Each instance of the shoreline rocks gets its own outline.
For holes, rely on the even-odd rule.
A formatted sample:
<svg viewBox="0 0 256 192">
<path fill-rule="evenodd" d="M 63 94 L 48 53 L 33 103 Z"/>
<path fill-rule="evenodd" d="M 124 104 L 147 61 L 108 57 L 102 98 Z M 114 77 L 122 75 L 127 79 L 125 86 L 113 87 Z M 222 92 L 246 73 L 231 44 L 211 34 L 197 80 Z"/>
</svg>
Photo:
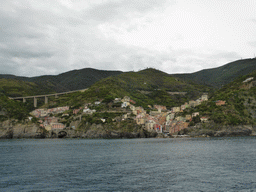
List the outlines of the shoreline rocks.
<svg viewBox="0 0 256 192">
<path fill-rule="evenodd" d="M 179 132 L 179 135 L 188 135 L 191 137 L 223 137 L 242 136 L 251 136 L 255 135 L 255 127 L 254 127 L 251 125 L 239 125 L 235 126 L 227 125 L 209 124 L 209 125 L 200 123 L 202 124 L 197 124 L 197 125 L 191 128 L 188 128 Z"/>
<path fill-rule="evenodd" d="M 71 128 L 47 131 L 36 124 L 30 123 L 25 124 L 17 123 L 17 121 L 12 120 L 10 121 L 8 120 L 0 123 L 0 139 L 4 139 L 33 138 L 74 138 L 97 139 L 114 139 L 127 138 L 125 139 L 134 138 L 182 138 L 205 137 L 219 137 L 242 136 L 256 136 L 256 126 L 247 125 L 233 126 L 229 126 L 213 125 L 207 126 L 204 124 L 197 124 L 196 126 L 182 130 L 176 135 L 170 135 L 158 134 L 155 132 L 150 132 L 142 128 L 137 128 L 132 132 L 127 132 L 121 129 L 110 128 L 108 125 L 96 124 L 91 125 L 81 130 L 75 130 Z"/>
</svg>

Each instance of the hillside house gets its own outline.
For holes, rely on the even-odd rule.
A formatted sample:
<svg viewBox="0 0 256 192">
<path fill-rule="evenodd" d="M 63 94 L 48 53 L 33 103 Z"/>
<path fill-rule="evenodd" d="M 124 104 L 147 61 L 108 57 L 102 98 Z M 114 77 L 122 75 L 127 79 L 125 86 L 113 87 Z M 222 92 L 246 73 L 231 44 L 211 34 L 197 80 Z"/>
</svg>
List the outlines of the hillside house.
<svg viewBox="0 0 256 192">
<path fill-rule="evenodd" d="M 226 101 L 218 100 L 217 102 L 216 100 L 216 105 L 219 106 L 225 105 L 226 103 Z"/>
<path fill-rule="evenodd" d="M 186 105 L 181 105 L 181 110 L 183 111 L 187 108 Z"/>
<path fill-rule="evenodd" d="M 96 110 L 92 110 L 88 108 L 87 109 L 83 109 L 83 113 L 88 114 L 92 114 L 96 112 Z"/>
<path fill-rule="evenodd" d="M 133 105 L 131 105 L 129 106 L 132 111 L 135 111 L 136 109 L 137 108 Z"/>
<path fill-rule="evenodd" d="M 189 105 L 192 107 L 196 107 L 196 101 L 192 100 L 190 102 L 189 100 Z"/>
<path fill-rule="evenodd" d="M 114 103 L 116 103 L 121 102 L 121 98 L 115 98 Z"/>
<path fill-rule="evenodd" d="M 242 82 L 244 83 L 248 82 L 254 79 L 254 77 L 249 77 L 251 78 L 248 78 Z"/>
<path fill-rule="evenodd" d="M 46 110 L 42 110 L 44 111 L 41 111 L 41 117 L 44 117 L 48 115 L 48 112 Z"/>
<path fill-rule="evenodd" d="M 48 113 L 46 109 L 37 109 L 33 111 L 32 110 L 31 115 L 32 115 L 38 118 L 47 116 Z"/>
<path fill-rule="evenodd" d="M 175 115 L 175 113 L 168 113 L 166 117 L 166 120 L 167 122 L 173 119 L 174 119 Z"/>
<path fill-rule="evenodd" d="M 185 121 L 187 119 L 183 118 L 185 117 L 179 116 L 175 118 L 175 120 L 180 121 Z"/>
<path fill-rule="evenodd" d="M 177 113 L 178 113 L 182 110 L 181 109 L 180 107 L 173 107 L 172 110 L 172 112 Z"/>
<path fill-rule="evenodd" d="M 93 104 L 98 105 L 102 103 L 99 101 L 97 101 Z"/>
<path fill-rule="evenodd" d="M 73 110 L 73 114 L 77 115 L 82 108 L 81 106 L 79 109 L 75 109 Z"/>
<path fill-rule="evenodd" d="M 202 117 L 200 118 L 201 122 L 208 122 L 208 119 L 210 118 L 206 117 Z"/>
<path fill-rule="evenodd" d="M 131 98 L 130 100 L 130 97 L 126 96 L 120 101 L 125 102 L 130 102 Z"/>
<path fill-rule="evenodd" d="M 141 115 L 138 115 L 136 118 L 136 123 L 139 125 L 145 124 L 146 120 L 144 116 L 143 118 Z"/>
<path fill-rule="evenodd" d="M 45 117 L 44 120 L 43 125 L 44 123 L 44 127 L 45 126 L 49 125 L 53 123 L 58 123 L 58 118 L 54 117 Z"/>
<path fill-rule="evenodd" d="M 60 107 L 48 109 L 47 112 L 48 114 L 51 113 L 55 114 L 62 113 L 65 111 L 69 110 L 69 107 L 67 106 L 63 106 L 65 107 Z"/>
<path fill-rule="evenodd" d="M 192 113 L 192 118 L 198 116 L 199 116 L 199 112 L 196 112 Z"/>
<path fill-rule="evenodd" d="M 131 115 L 131 113 L 127 113 L 123 115 L 122 116 L 122 120 L 128 119 Z"/>
<path fill-rule="evenodd" d="M 194 102 L 196 102 L 196 106 L 201 105 L 201 101 L 202 100 L 198 99 Z"/>
<path fill-rule="evenodd" d="M 204 94 L 201 96 L 201 100 L 204 101 L 208 101 L 208 94 Z"/>
<path fill-rule="evenodd" d="M 142 107 L 136 107 L 135 110 L 137 112 L 134 112 L 138 115 L 139 114 L 143 114 L 145 116 L 146 113 Z"/>
<path fill-rule="evenodd" d="M 154 128 L 155 121 L 151 120 L 147 120 L 145 123 L 145 127 L 148 131 L 152 131 Z"/>
<path fill-rule="evenodd" d="M 154 105 L 154 108 L 158 110 L 162 111 L 166 110 L 165 111 L 167 110 L 166 106 L 158 105 Z"/>
<path fill-rule="evenodd" d="M 161 112 L 159 111 L 150 111 L 150 116 L 157 116 L 161 114 Z"/>
<path fill-rule="evenodd" d="M 122 108 L 125 108 L 129 106 L 131 104 L 128 102 L 123 102 L 121 105 Z"/>
</svg>

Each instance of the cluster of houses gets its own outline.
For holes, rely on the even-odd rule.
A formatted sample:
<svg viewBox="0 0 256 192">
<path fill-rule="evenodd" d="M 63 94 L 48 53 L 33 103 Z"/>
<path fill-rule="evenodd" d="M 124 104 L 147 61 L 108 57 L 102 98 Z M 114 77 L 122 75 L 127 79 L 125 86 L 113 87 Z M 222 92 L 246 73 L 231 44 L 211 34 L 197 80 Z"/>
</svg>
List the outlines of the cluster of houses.
<svg viewBox="0 0 256 192">
<path fill-rule="evenodd" d="M 137 107 L 133 105 L 137 103 L 126 96 L 122 99 L 120 98 L 116 98 L 113 103 L 121 103 L 121 108 L 130 108 L 131 112 L 116 118 L 120 121 L 124 120 L 130 117 L 132 113 L 137 124 L 142 125 L 149 131 L 154 130 L 158 133 L 168 133 L 172 134 L 188 127 L 190 122 L 193 117 L 199 116 L 199 112 L 197 112 L 184 116 L 179 115 L 187 108 L 199 106 L 203 101 L 208 101 L 208 94 L 203 94 L 200 98 L 196 100 L 192 100 L 187 103 L 187 102 L 180 106 L 172 107 L 171 110 L 167 110 L 166 106 L 159 105 L 147 106 L 152 110 L 148 113 L 141 107 Z M 61 107 L 49 109 L 37 109 L 31 112 L 32 115 L 40 119 L 40 126 L 45 128 L 46 130 L 61 129 L 65 128 L 66 126 L 59 122 L 59 118 L 53 116 L 49 118 L 49 114 L 54 114 L 63 113 L 62 116 L 69 116 L 65 111 L 69 110 L 69 106 L 64 106 L 66 107 Z M 89 108 L 90 104 L 86 104 L 84 108 L 80 107 L 79 109 L 73 109 L 73 115 L 84 114 L 92 114 L 96 112 L 96 110 L 92 110 Z M 200 121 L 204 122 L 208 121 L 208 117 L 200 117 Z M 225 104 L 225 101 L 216 101 L 216 105 L 221 105 Z M 93 104 L 98 106 L 102 102 L 98 101 Z M 105 122 L 103 118 L 101 122 Z"/>
<path fill-rule="evenodd" d="M 55 114 L 62 113 L 65 111 L 69 110 L 69 107 L 67 106 L 63 106 L 65 107 L 61 107 L 46 109 L 37 109 L 31 112 L 31 114 L 37 118 L 45 117 L 51 114 Z"/>
<path fill-rule="evenodd" d="M 192 113 L 191 115 L 186 115 L 185 117 L 177 115 L 187 108 L 194 107 L 200 105 L 203 101 L 207 101 L 208 99 L 208 94 L 203 94 L 200 98 L 194 101 L 189 101 L 188 103 L 184 103 L 183 105 L 171 108 L 171 110 L 167 110 L 166 106 L 156 105 L 152 106 L 154 107 L 148 106 L 152 109 L 148 115 L 145 110 L 141 107 L 136 107 L 132 105 L 128 102 L 129 98 L 127 96 L 123 103 L 126 103 L 121 106 L 127 106 L 128 105 L 136 117 L 135 119 L 137 124 L 144 125 L 147 130 L 154 130 L 159 133 L 174 133 L 179 131 L 188 127 L 189 123 L 192 119 L 194 117 L 199 116 L 199 112 Z M 208 121 L 208 117 L 200 117 L 201 121 L 204 122 Z"/>
<path fill-rule="evenodd" d="M 64 129 L 66 127 L 63 123 L 59 123 L 59 118 L 53 116 L 53 117 L 46 116 L 42 118 L 38 121 L 40 122 L 40 127 L 42 127 L 49 131 L 51 130 L 58 129 Z"/>
<path fill-rule="evenodd" d="M 39 123 L 40 123 L 40 127 L 42 127 L 49 131 L 50 130 L 58 129 L 62 129 L 66 128 L 66 124 L 65 126 L 64 124 L 59 122 L 60 118 L 53 116 L 50 117 L 49 115 L 52 114 L 56 114 L 63 113 L 61 117 L 69 116 L 69 114 L 68 113 L 64 113 L 65 112 L 69 110 L 69 107 L 67 106 L 63 106 L 65 107 L 60 107 L 48 109 L 37 109 L 31 112 L 31 115 L 36 116 L 34 117 L 40 118 Z M 92 114 L 96 112 L 96 110 L 92 110 L 88 108 L 88 106 L 87 104 L 84 108 L 80 107 L 79 109 L 74 109 L 73 111 L 73 115 L 77 115 L 80 111 L 85 114 Z M 30 120 L 32 118 L 31 116 Z"/>
<path fill-rule="evenodd" d="M 85 108 L 80 107 L 79 109 L 75 109 L 73 110 L 73 114 L 76 115 L 81 111 L 83 112 L 81 113 L 88 114 L 92 114 L 96 112 L 97 111 L 93 109 L 92 111 L 88 106 L 83 107 Z"/>
</svg>

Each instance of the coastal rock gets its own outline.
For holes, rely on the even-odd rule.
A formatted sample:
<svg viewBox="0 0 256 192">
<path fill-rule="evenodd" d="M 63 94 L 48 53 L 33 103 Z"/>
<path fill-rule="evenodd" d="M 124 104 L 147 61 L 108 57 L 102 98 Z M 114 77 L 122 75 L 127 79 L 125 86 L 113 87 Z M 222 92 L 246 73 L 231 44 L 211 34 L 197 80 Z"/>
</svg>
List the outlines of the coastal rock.
<svg viewBox="0 0 256 192">
<path fill-rule="evenodd" d="M 192 128 L 188 128 L 188 135 L 190 135 L 192 137 L 204 136 L 217 137 L 236 136 L 248 136 L 252 135 L 252 133 L 253 127 L 250 125 L 243 125 L 235 126 L 227 125 L 209 124 L 209 126 L 205 124 L 199 124 Z"/>
<path fill-rule="evenodd" d="M 45 136 L 45 134 L 44 129 L 40 128 L 38 125 L 34 124 L 25 124 L 17 123 L 17 121 L 12 120 L 8 120 L 3 122 L 0 124 L 0 138 L 44 138 Z"/>
</svg>

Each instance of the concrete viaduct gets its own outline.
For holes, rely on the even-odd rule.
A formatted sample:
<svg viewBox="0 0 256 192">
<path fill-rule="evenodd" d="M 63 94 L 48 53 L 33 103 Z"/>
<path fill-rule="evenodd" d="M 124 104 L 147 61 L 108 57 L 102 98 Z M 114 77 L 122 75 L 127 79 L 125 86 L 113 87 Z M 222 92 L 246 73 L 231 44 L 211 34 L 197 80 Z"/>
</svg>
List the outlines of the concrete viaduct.
<svg viewBox="0 0 256 192">
<path fill-rule="evenodd" d="M 88 89 L 80 89 L 82 90 L 67 91 L 69 92 L 56 93 L 44 95 L 27 96 L 23 97 L 9 97 L 9 99 L 18 100 L 23 100 L 23 103 L 27 102 L 26 101 L 26 99 L 30 99 L 33 98 L 34 100 L 34 106 L 36 109 L 37 105 L 37 98 L 45 98 L 45 104 L 48 104 L 48 97 L 52 96 L 56 96 L 54 97 L 56 98 L 60 95 L 72 93 L 77 92 L 83 92 L 87 90 Z"/>
</svg>

